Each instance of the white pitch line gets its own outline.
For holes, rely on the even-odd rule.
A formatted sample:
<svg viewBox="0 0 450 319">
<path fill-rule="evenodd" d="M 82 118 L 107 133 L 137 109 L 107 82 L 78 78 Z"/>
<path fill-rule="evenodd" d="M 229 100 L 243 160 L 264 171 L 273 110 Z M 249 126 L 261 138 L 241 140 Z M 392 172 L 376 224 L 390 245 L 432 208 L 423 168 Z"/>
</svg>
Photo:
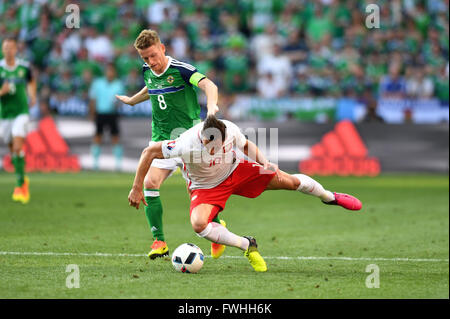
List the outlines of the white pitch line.
<svg viewBox="0 0 450 319">
<path fill-rule="evenodd" d="M 80 253 L 60 252 L 62 253 L 56 252 L 14 252 L 0 251 L 0 255 L 24 255 L 45 256 L 90 256 L 111 257 L 138 257 L 147 256 L 144 254 L 135 254 L 115 253 L 116 254 L 110 253 L 98 253 L 100 252 L 92 253 Z"/>
<path fill-rule="evenodd" d="M 288 260 L 334 260 L 357 261 L 381 261 L 404 262 L 449 262 L 449 259 L 423 258 L 402 258 L 362 257 L 336 257 L 328 256 L 330 257 L 310 256 L 264 256 L 265 259 Z M 48 256 L 78 256 L 111 257 L 146 257 L 146 254 L 136 254 L 114 253 L 80 253 L 60 252 L 62 253 L 54 252 L 16 252 L 0 251 L 0 255 L 15 255 Z M 236 259 L 245 258 L 242 256 L 224 256 L 220 258 L 227 258 Z M 207 256 L 205 257 L 211 258 L 211 256 Z"/>
</svg>

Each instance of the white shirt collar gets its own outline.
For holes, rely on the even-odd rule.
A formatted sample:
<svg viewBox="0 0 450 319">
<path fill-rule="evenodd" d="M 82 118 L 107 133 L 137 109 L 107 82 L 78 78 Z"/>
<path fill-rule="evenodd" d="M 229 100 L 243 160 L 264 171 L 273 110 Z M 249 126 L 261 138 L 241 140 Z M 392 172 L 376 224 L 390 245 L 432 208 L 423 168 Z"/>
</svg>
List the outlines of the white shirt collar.
<svg viewBox="0 0 450 319">
<path fill-rule="evenodd" d="M 6 70 L 10 71 L 14 71 L 19 64 L 18 62 L 19 62 L 17 58 L 15 58 L 15 64 L 13 66 L 9 66 L 6 61 L 6 59 L 2 59 L 0 62 L 0 63 Z"/>
</svg>

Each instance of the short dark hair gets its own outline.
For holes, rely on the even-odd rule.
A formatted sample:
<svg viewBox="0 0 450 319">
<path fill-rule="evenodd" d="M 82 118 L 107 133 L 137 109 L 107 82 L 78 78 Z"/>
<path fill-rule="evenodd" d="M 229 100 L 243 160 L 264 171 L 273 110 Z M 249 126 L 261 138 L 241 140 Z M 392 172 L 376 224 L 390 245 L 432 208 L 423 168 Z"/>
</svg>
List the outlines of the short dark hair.
<svg viewBox="0 0 450 319">
<path fill-rule="evenodd" d="M 117 71 L 116 68 L 115 64 L 111 62 L 107 62 L 109 63 L 106 63 L 106 69 L 111 68 L 116 72 Z"/>
<path fill-rule="evenodd" d="M 17 43 L 18 42 L 16 37 L 11 35 L 6 36 L 3 40 L 3 42 L 10 41 Z"/>
<path fill-rule="evenodd" d="M 213 115 L 208 115 L 204 122 L 203 128 L 202 131 L 202 136 L 210 141 L 211 141 L 218 137 L 219 136 L 214 136 L 217 134 L 211 134 L 209 133 L 214 132 L 213 129 L 216 129 L 221 135 L 222 142 L 226 141 L 225 140 L 226 131 L 226 127 L 224 123 Z"/>
</svg>

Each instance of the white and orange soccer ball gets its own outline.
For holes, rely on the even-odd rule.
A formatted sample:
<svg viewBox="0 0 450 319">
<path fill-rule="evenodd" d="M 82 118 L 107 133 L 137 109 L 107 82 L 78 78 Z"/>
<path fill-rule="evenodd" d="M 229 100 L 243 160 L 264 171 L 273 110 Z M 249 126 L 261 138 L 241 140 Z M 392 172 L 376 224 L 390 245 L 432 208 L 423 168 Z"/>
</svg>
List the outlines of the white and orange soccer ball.
<svg viewBox="0 0 450 319">
<path fill-rule="evenodd" d="M 184 243 L 175 249 L 172 255 L 172 263 L 175 269 L 176 270 L 183 273 L 195 273 L 199 272 L 203 265 L 204 255 L 201 249 L 197 246 L 193 244 L 189 243 Z"/>
</svg>

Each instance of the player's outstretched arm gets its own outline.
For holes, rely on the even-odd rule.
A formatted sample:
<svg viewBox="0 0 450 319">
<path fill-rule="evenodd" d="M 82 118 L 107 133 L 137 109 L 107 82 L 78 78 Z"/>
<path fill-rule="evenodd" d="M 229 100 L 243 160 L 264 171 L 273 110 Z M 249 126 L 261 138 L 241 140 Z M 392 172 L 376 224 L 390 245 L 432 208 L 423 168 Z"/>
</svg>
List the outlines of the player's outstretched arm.
<svg viewBox="0 0 450 319">
<path fill-rule="evenodd" d="M 120 101 L 126 104 L 133 106 L 141 102 L 148 100 L 150 96 L 148 93 L 148 90 L 146 86 L 143 88 L 137 93 L 131 97 L 123 95 L 116 95 L 116 98 Z"/>
<path fill-rule="evenodd" d="M 145 176 L 150 168 L 151 164 L 155 158 L 164 159 L 162 152 L 162 142 L 158 142 L 144 149 L 141 155 L 132 188 L 130 192 L 128 197 L 129 205 L 134 207 L 138 210 L 141 201 L 147 206 L 144 196 L 143 191 L 143 184 Z"/>
<path fill-rule="evenodd" d="M 218 113 L 219 109 L 217 105 L 218 101 L 218 88 L 210 79 L 206 78 L 204 78 L 198 83 L 198 87 L 204 91 L 207 98 L 207 115 L 214 115 L 217 111 Z"/>
<path fill-rule="evenodd" d="M 264 155 L 254 143 L 246 139 L 246 143 L 242 150 L 244 154 L 252 160 L 262 165 L 265 169 L 275 171 L 279 180 L 281 179 L 280 171 L 277 165 L 268 161 L 265 157 Z"/>
</svg>

